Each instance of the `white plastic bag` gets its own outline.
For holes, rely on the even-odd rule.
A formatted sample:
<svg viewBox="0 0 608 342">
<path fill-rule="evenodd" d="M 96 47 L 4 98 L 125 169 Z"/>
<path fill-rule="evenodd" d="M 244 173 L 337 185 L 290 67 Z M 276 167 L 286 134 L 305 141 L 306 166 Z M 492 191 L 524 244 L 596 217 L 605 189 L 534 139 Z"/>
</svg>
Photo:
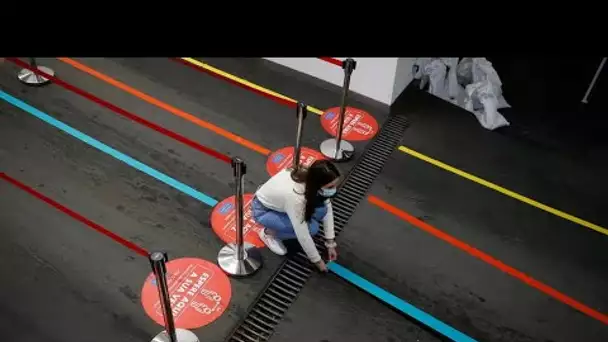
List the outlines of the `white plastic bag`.
<svg viewBox="0 0 608 342">
<path fill-rule="evenodd" d="M 425 65 L 431 61 L 431 58 L 417 58 L 414 63 L 413 68 L 413 77 L 416 79 L 420 79 L 422 78 L 424 74 L 423 72 Z"/>
<path fill-rule="evenodd" d="M 457 77 L 458 61 L 458 57 L 453 58 L 442 58 L 442 59 L 448 68 L 447 85 L 447 89 L 448 95 L 452 102 L 457 99 L 462 89 L 458 83 Z"/>
<path fill-rule="evenodd" d="M 488 80 L 494 87 L 494 92 L 498 100 L 497 109 L 509 108 L 510 106 L 506 101 L 502 95 L 502 83 L 496 71 L 493 67 L 491 63 L 485 58 L 472 58 L 472 83 L 483 82 L 481 81 Z"/>
<path fill-rule="evenodd" d="M 435 57 L 417 58 L 413 67 L 413 78 L 421 80 L 419 89 L 424 89 L 430 83 L 428 92 L 448 101 L 455 102 L 455 99 L 459 97 L 463 91 L 462 87 L 458 87 L 456 74 L 458 66 L 458 57 Z"/>
<path fill-rule="evenodd" d="M 419 85 L 420 89 L 424 89 L 429 79 L 427 75 L 425 75 L 424 71 L 426 64 L 430 63 L 431 59 L 432 58 L 417 58 L 413 66 L 413 76 L 415 79 L 419 79 L 421 80 Z"/>
<path fill-rule="evenodd" d="M 447 68 L 441 59 L 433 59 L 430 63 L 426 64 L 424 70 L 424 74 L 428 76 L 430 84 L 429 89 L 429 93 L 434 95 L 443 99 L 449 100 L 448 95 L 446 89 L 446 82 Z"/>
<path fill-rule="evenodd" d="M 465 109 L 473 113 L 483 127 L 490 130 L 509 125 L 509 123 L 498 111 L 498 106 L 499 102 L 496 93 L 497 87 L 488 80 L 483 81 L 467 85 L 466 90 Z"/>
<path fill-rule="evenodd" d="M 510 107 L 502 95 L 502 84 L 498 75 L 490 62 L 484 58 L 464 58 L 459 64 L 458 73 L 459 81 L 464 82 L 470 82 L 465 89 L 466 96 L 464 100 L 464 108 L 473 113 L 484 128 L 492 130 L 500 127 L 509 125 L 509 123 L 497 110 L 501 108 Z"/>
<path fill-rule="evenodd" d="M 451 102 L 473 113 L 484 128 L 492 130 L 509 124 L 507 120 L 499 113 L 498 109 L 510 107 L 502 95 L 502 83 L 497 73 L 490 62 L 485 58 L 474 58 L 468 57 L 462 58 L 459 63 L 457 57 L 434 57 L 430 58 L 417 58 L 414 64 L 413 76 L 417 79 L 421 79 L 420 88 L 423 89 L 429 84 L 428 92 L 447 101 Z"/>
<path fill-rule="evenodd" d="M 457 75 L 458 83 L 465 87 L 469 84 L 473 82 L 472 69 L 472 58 L 468 57 L 464 57 L 466 58 L 462 58 L 458 65 L 457 71 Z"/>
</svg>

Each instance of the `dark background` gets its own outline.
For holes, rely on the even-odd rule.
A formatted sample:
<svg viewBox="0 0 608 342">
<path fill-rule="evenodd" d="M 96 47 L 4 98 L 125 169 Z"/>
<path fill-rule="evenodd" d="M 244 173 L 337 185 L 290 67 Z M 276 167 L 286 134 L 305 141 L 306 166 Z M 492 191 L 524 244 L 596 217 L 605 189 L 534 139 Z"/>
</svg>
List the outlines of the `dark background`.
<svg viewBox="0 0 608 342">
<path fill-rule="evenodd" d="M 548 57 L 488 57 L 497 71 L 503 83 L 503 95 L 512 108 L 499 110 L 511 122 L 511 127 L 500 130 L 505 134 L 514 134 L 550 148 L 558 148 L 567 151 L 585 154 L 591 153 L 600 146 L 606 146 L 608 140 L 603 133 L 607 123 L 608 100 L 605 95 L 608 91 L 608 83 L 607 66 L 604 67 L 586 105 L 580 103 L 603 57 Z"/>
</svg>

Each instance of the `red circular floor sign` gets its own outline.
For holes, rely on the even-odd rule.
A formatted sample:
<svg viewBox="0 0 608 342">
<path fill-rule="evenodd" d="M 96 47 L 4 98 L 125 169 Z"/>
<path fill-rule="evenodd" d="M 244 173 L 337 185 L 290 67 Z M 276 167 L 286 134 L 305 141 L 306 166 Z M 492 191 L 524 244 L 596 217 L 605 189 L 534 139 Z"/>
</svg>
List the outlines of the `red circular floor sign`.
<svg viewBox="0 0 608 342">
<path fill-rule="evenodd" d="M 231 298 L 231 287 L 230 280 L 219 267 L 208 261 L 196 258 L 183 258 L 170 261 L 166 264 L 167 272 L 167 280 L 172 311 L 176 328 L 195 329 L 206 325 L 219 318 L 228 306 Z M 155 277 L 152 272 L 146 279 L 141 292 L 141 300 L 145 311 L 157 324 L 164 325 L 163 315 Z"/>
<path fill-rule="evenodd" d="M 211 216 L 211 226 L 215 233 L 219 236 L 221 240 L 227 243 L 234 243 L 236 240 L 236 219 L 235 196 L 231 196 L 218 203 L 213 209 Z M 244 241 L 252 244 L 257 247 L 264 247 L 265 245 L 258 236 L 258 232 L 265 227 L 256 222 L 253 217 L 251 205 L 254 195 L 252 194 L 245 194 L 243 197 L 243 206 L 244 216 L 243 225 Z"/>
<path fill-rule="evenodd" d="M 350 141 L 361 141 L 368 140 L 374 137 L 378 130 L 378 124 L 375 118 L 365 111 L 351 107 L 347 107 L 345 113 L 345 118 L 342 139 Z M 328 133 L 335 137 L 337 134 L 340 112 L 340 107 L 333 107 L 325 111 L 321 118 L 321 125 Z"/>
<path fill-rule="evenodd" d="M 282 170 L 292 165 L 294 156 L 294 147 L 286 147 L 272 153 L 267 160 L 266 167 L 269 174 L 273 176 Z M 317 151 L 303 146 L 300 153 L 300 166 L 308 167 L 316 160 L 325 159 L 324 155 Z"/>
</svg>

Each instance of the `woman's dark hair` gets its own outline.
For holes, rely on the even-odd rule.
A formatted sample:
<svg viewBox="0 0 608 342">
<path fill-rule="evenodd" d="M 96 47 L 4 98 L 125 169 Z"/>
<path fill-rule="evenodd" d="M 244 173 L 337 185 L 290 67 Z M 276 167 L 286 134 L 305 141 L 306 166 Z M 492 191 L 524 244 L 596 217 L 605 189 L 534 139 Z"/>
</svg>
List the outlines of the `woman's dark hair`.
<svg viewBox="0 0 608 342">
<path fill-rule="evenodd" d="M 310 222 L 316 208 L 322 204 L 325 199 L 319 195 L 319 190 L 325 185 L 342 176 L 335 164 L 328 160 L 317 160 L 311 164 L 309 168 L 300 168 L 292 171 L 291 175 L 293 180 L 299 183 L 304 183 L 305 187 L 305 191 L 304 195 L 305 199 L 304 218 L 305 222 Z"/>
</svg>

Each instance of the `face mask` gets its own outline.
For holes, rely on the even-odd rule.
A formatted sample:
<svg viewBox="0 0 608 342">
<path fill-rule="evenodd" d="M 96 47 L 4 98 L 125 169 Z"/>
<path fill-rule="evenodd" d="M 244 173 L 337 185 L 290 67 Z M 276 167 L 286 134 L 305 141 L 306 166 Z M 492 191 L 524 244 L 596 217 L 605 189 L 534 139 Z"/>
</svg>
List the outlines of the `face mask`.
<svg viewBox="0 0 608 342">
<path fill-rule="evenodd" d="M 335 195 L 337 190 L 336 188 L 323 188 L 319 190 L 319 194 L 324 197 L 331 197 Z"/>
</svg>

